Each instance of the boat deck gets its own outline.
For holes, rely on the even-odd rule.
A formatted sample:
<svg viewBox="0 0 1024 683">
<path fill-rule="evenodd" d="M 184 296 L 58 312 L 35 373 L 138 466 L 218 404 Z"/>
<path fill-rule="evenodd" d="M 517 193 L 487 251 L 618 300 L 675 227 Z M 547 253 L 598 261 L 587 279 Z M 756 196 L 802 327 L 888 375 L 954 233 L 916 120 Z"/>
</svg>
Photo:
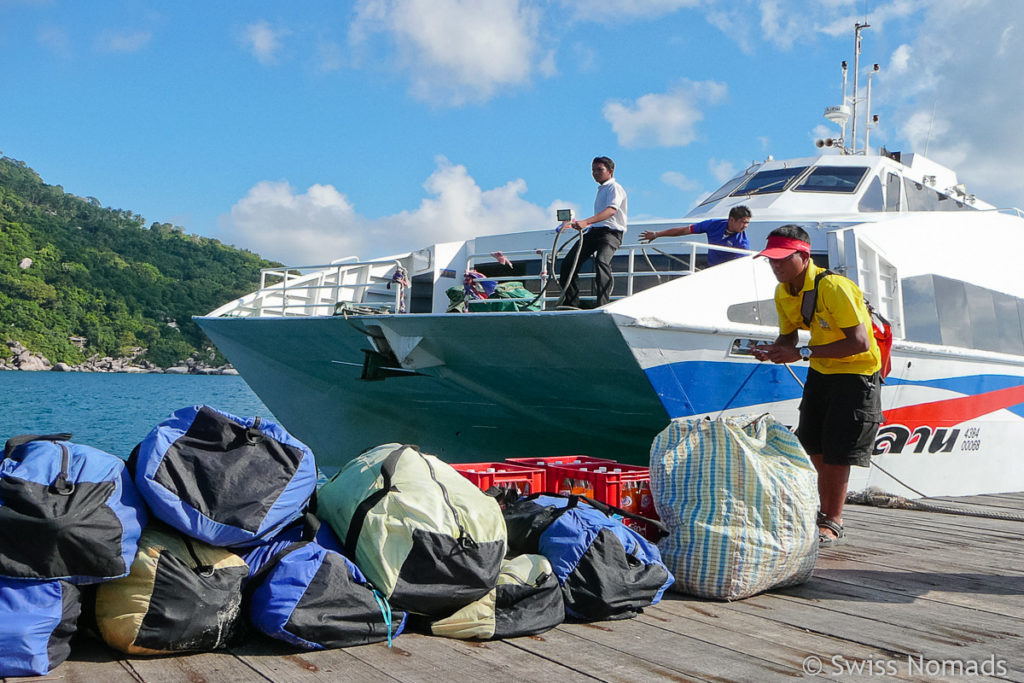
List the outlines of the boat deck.
<svg viewBox="0 0 1024 683">
<path fill-rule="evenodd" d="M 673 594 L 634 620 L 588 624 L 566 624 L 539 636 L 479 643 L 408 634 L 398 637 L 390 650 L 382 644 L 340 650 L 300 653 L 264 638 L 223 653 L 156 658 L 124 658 L 92 640 L 77 643 L 70 659 L 45 678 L 24 680 L 189 682 L 246 681 L 552 681 L 760 681 L 817 676 L 825 679 L 954 680 L 987 674 L 1005 680 L 1024 681 L 1024 493 L 928 500 L 1003 515 L 1004 519 L 850 505 L 845 513 L 849 543 L 822 552 L 812 581 L 728 604 Z"/>
</svg>

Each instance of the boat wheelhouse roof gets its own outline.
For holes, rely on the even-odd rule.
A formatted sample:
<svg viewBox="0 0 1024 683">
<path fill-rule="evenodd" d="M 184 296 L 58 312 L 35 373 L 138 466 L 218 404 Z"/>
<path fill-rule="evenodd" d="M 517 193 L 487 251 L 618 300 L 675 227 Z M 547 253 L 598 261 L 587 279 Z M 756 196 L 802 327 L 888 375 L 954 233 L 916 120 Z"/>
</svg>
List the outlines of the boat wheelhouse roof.
<svg viewBox="0 0 1024 683">
<path fill-rule="evenodd" d="M 879 155 L 848 155 L 830 154 L 782 160 L 769 159 L 751 166 L 728 181 L 687 214 L 685 221 L 695 221 L 726 216 L 731 208 L 740 205 L 748 205 L 756 218 L 770 218 L 778 216 L 860 216 L 859 221 L 878 220 L 865 215 L 921 211 L 953 211 L 994 208 L 966 192 L 952 170 L 920 155 L 883 152 Z"/>
</svg>

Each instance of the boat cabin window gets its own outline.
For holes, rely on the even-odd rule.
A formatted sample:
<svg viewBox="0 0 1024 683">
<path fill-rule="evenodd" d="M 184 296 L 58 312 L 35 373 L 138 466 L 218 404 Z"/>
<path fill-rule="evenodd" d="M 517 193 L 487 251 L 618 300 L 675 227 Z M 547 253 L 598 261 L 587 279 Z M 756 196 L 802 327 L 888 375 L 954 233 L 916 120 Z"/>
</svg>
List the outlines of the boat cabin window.
<svg viewBox="0 0 1024 683">
<path fill-rule="evenodd" d="M 1024 348 L 1024 300 L 962 281 L 931 274 L 901 279 L 901 287 L 903 295 L 906 339 L 918 342 L 1022 355 Z"/>
<path fill-rule="evenodd" d="M 731 196 L 739 196 L 763 194 L 782 192 L 786 189 L 801 175 L 806 171 L 807 166 L 792 168 L 784 168 L 762 171 L 755 174 L 731 193 Z"/>
<path fill-rule="evenodd" d="M 885 202 L 885 212 L 899 212 L 901 204 L 901 184 L 899 175 L 892 173 L 888 173 L 887 176 Z"/>
<path fill-rule="evenodd" d="M 908 209 L 912 211 L 947 211 L 970 210 L 974 208 L 913 180 L 905 178 L 905 186 Z"/>
<path fill-rule="evenodd" d="M 701 206 L 715 202 L 727 196 L 742 182 L 750 176 L 747 174 L 741 174 L 729 180 L 700 204 Z"/>
<path fill-rule="evenodd" d="M 865 167 L 833 166 L 816 166 L 801 183 L 794 187 L 794 191 L 806 192 L 854 193 L 869 169 Z"/>
<path fill-rule="evenodd" d="M 881 212 L 883 209 L 883 198 L 881 182 L 877 176 L 872 179 L 867 189 L 858 202 L 858 211 L 863 212 Z"/>
</svg>

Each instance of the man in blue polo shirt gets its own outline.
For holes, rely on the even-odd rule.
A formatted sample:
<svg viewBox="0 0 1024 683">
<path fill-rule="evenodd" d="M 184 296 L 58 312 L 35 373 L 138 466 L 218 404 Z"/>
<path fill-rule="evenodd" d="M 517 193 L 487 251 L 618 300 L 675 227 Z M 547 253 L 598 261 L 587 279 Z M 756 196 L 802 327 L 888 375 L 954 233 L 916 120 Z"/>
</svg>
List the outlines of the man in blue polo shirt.
<svg viewBox="0 0 1024 683">
<path fill-rule="evenodd" d="M 708 244 L 749 250 L 749 241 L 745 231 L 751 220 L 751 210 L 745 206 L 736 206 L 730 210 L 728 219 L 711 219 L 692 224 L 659 231 L 643 231 L 639 237 L 642 242 L 649 243 L 660 237 L 683 236 L 693 234 L 706 234 Z M 741 256 L 740 253 L 708 249 L 708 266 L 714 266 Z"/>
</svg>

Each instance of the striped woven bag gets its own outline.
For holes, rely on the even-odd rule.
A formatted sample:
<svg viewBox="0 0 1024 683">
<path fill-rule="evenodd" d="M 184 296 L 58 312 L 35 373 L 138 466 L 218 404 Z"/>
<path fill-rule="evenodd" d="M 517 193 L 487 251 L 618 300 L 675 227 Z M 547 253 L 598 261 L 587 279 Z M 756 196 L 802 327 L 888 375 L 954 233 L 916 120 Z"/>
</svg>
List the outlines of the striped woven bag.
<svg viewBox="0 0 1024 683">
<path fill-rule="evenodd" d="M 654 439 L 650 455 L 651 488 L 659 516 L 671 533 L 658 544 L 665 564 L 675 576 L 674 590 L 711 599 L 736 600 L 773 588 L 797 584 L 810 578 L 817 556 L 816 508 L 818 504 L 816 471 L 794 434 L 770 415 L 729 417 L 716 420 L 675 419 Z"/>
</svg>

